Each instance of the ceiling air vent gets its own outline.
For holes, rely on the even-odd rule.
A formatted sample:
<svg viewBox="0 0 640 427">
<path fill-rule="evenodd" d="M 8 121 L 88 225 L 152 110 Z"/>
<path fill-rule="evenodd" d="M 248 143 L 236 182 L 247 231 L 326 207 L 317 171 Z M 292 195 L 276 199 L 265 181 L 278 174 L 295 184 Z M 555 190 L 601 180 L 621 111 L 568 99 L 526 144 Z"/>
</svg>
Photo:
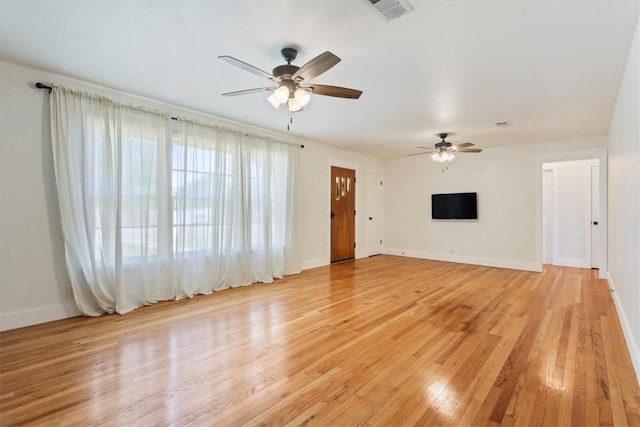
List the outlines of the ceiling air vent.
<svg viewBox="0 0 640 427">
<path fill-rule="evenodd" d="M 407 0 L 363 0 L 372 7 L 387 21 L 398 18 L 413 10 L 413 7 L 409 4 Z"/>
</svg>

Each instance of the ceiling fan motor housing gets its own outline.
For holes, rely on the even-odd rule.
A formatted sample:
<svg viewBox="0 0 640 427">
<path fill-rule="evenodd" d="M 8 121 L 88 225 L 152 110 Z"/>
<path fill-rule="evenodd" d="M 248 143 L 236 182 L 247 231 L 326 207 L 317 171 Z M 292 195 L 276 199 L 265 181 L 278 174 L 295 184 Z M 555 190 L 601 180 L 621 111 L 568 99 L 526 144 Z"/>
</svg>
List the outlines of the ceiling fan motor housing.
<svg viewBox="0 0 640 427">
<path fill-rule="evenodd" d="M 450 150 L 452 146 L 452 143 L 445 141 L 445 140 L 448 135 L 448 133 L 439 133 L 438 136 L 443 140 L 440 142 L 435 144 L 435 146 L 436 150 L 441 151 L 446 150 Z"/>
<path fill-rule="evenodd" d="M 287 64 L 281 65 L 274 68 L 272 72 L 273 76 L 280 80 L 280 86 L 286 86 L 289 90 L 290 97 L 293 97 L 298 86 L 291 77 L 301 68 L 290 63 L 297 58 L 297 50 L 290 47 L 286 47 L 281 50 L 281 53 Z"/>
<path fill-rule="evenodd" d="M 290 79 L 293 74 L 297 71 L 298 71 L 299 67 L 292 65 L 287 64 L 285 65 L 281 65 L 274 68 L 272 73 L 274 77 L 278 78 L 279 79 Z"/>
</svg>

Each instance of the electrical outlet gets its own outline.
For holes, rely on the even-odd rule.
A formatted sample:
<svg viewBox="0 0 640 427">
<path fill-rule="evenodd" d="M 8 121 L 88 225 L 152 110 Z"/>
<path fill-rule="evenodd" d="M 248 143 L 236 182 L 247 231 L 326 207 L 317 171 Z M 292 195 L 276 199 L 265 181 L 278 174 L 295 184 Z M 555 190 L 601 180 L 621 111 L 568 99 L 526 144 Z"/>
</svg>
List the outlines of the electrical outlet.
<svg viewBox="0 0 640 427">
<path fill-rule="evenodd" d="M 73 299 L 74 297 L 73 288 L 71 286 L 67 286 L 66 289 L 66 298 L 69 299 Z"/>
</svg>

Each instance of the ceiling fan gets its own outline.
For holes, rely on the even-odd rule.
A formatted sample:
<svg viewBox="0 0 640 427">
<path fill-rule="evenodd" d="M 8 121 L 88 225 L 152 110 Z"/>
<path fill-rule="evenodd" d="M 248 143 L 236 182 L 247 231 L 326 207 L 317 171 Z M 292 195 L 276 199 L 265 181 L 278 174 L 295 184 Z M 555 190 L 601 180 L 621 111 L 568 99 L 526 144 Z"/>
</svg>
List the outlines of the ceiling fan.
<svg viewBox="0 0 640 427">
<path fill-rule="evenodd" d="M 469 142 L 454 145 L 446 140 L 448 133 L 440 133 L 437 135 L 441 138 L 440 142 L 435 144 L 435 148 L 417 146 L 416 148 L 428 150 L 430 151 L 411 154 L 408 156 L 430 154 L 432 159 L 437 162 L 442 162 L 454 160 L 455 153 L 478 153 L 482 151 L 482 149 L 474 148 L 469 148 L 475 145 Z"/>
<path fill-rule="evenodd" d="M 363 91 L 348 88 L 309 83 L 310 80 L 324 73 L 340 62 L 340 58 L 328 51 L 321 54 L 300 67 L 291 64 L 297 57 L 297 49 L 290 47 L 281 48 L 281 53 L 286 63 L 274 68 L 271 74 L 249 64 L 227 55 L 219 56 L 218 58 L 251 73 L 270 80 L 278 86 L 273 86 L 223 93 L 222 96 L 234 96 L 262 92 L 273 92 L 267 99 L 276 109 L 282 104 L 287 104 L 290 112 L 298 112 L 309 103 L 312 94 L 343 98 L 358 99 Z"/>
</svg>

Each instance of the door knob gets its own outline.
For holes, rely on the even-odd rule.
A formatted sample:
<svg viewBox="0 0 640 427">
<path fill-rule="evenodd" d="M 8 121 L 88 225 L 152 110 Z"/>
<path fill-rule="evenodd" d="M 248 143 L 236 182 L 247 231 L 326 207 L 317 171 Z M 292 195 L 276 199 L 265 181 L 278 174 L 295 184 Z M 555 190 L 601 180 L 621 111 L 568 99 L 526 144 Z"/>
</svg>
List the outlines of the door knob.
<svg viewBox="0 0 640 427">
<path fill-rule="evenodd" d="M 598 225 L 598 221 L 593 221 L 593 225 Z"/>
</svg>

